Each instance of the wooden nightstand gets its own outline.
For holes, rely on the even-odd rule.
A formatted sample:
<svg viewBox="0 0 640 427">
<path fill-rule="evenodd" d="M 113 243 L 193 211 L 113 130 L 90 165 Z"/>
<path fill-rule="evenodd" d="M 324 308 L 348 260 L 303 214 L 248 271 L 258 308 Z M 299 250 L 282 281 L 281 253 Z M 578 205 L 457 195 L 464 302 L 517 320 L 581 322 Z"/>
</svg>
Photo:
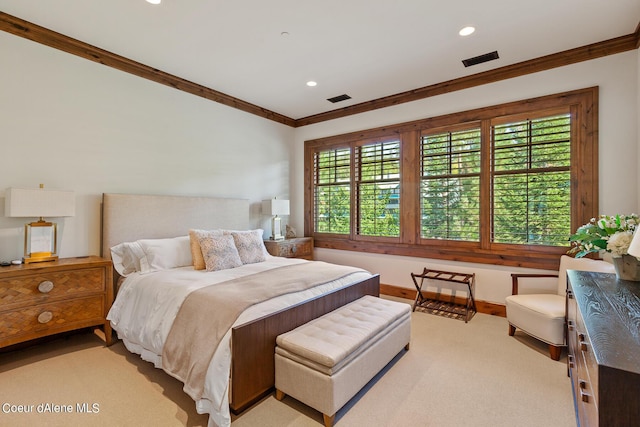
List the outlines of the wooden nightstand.
<svg viewBox="0 0 640 427">
<path fill-rule="evenodd" d="M 74 258 L 65 258 L 54 261 L 15 266 L 0 267 L 0 348 L 53 334 L 99 325 L 104 327 L 106 344 L 110 345 L 112 341 L 112 331 L 106 315 L 113 301 L 112 266 L 111 261 L 95 256 Z"/>
<path fill-rule="evenodd" d="M 293 238 L 276 241 L 272 240 L 265 240 L 265 245 L 267 250 L 271 255 L 276 256 L 292 258 L 300 258 L 309 260 L 313 260 L 313 237 L 301 237 L 299 238 Z"/>
</svg>

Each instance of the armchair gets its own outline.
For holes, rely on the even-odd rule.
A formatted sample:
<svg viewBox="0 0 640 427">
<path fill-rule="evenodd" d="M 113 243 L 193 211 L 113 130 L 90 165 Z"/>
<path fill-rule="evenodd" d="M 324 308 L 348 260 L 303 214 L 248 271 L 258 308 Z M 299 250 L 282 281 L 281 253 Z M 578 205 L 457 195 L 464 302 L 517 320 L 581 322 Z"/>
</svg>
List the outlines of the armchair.
<svg viewBox="0 0 640 427">
<path fill-rule="evenodd" d="M 548 344 L 550 356 L 553 360 L 559 360 L 562 349 L 566 345 L 565 328 L 565 319 L 566 305 L 565 301 L 566 289 L 566 270 L 573 270 L 615 273 L 614 265 L 604 261 L 585 258 L 573 258 L 562 254 L 560 261 L 560 266 L 558 274 L 512 274 L 512 294 L 506 298 L 506 313 L 509 326 L 509 335 L 513 336 L 517 328 L 531 336 Z M 519 278 L 541 278 L 543 277 L 558 277 L 557 289 L 555 294 L 548 293 L 524 294 L 519 288 Z"/>
</svg>

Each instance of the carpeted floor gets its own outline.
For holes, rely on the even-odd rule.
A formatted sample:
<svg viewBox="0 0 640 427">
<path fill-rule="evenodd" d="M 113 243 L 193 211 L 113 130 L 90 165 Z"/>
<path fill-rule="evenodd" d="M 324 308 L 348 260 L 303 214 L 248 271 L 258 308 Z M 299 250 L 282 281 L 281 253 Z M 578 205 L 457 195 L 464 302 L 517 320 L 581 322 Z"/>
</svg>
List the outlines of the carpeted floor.
<svg viewBox="0 0 640 427">
<path fill-rule="evenodd" d="M 566 358 L 556 362 L 550 359 L 545 345 L 519 332 L 513 337 L 508 336 L 506 319 L 477 313 L 469 323 L 416 311 L 412 316 L 412 335 L 411 350 L 402 353 L 337 414 L 335 427 L 386 426 L 418 426 L 451 427 L 464 426 L 575 427 L 570 381 L 566 374 Z M 106 349 L 95 334 L 88 332 L 0 355 L 0 426 L 206 426 L 207 417 L 196 413 L 194 405 L 178 381 L 126 351 L 120 342 Z M 322 415 L 289 397 L 280 402 L 269 396 L 233 420 L 232 427 L 322 426 Z M 35 413 L 18 413 L 19 405 Z"/>
</svg>

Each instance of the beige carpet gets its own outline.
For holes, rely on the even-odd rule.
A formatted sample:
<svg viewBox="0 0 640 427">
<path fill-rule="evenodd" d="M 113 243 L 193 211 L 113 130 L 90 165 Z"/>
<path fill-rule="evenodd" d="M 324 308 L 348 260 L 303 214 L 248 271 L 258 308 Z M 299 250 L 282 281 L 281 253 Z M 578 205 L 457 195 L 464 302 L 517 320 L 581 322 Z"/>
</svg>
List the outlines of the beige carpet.
<svg viewBox="0 0 640 427">
<path fill-rule="evenodd" d="M 477 313 L 469 323 L 423 313 L 413 313 L 411 349 L 398 357 L 336 416 L 336 426 L 422 426 L 451 427 L 464 426 L 575 427 L 570 381 L 566 375 L 566 358 L 554 363 L 548 356 L 546 346 L 518 332 L 515 337 L 508 337 L 506 319 Z M 196 413 L 193 402 L 182 392 L 180 383 L 124 349 L 120 342 L 106 349 L 97 335 L 88 332 L 0 355 L 0 426 L 206 426 L 207 417 Z M 269 396 L 238 417 L 234 417 L 233 427 L 322 426 L 322 415 L 288 397 L 280 402 Z M 33 409 L 37 413 L 19 413 L 17 404 Z M 72 411 L 68 413 L 52 412 L 57 409 Z"/>
</svg>

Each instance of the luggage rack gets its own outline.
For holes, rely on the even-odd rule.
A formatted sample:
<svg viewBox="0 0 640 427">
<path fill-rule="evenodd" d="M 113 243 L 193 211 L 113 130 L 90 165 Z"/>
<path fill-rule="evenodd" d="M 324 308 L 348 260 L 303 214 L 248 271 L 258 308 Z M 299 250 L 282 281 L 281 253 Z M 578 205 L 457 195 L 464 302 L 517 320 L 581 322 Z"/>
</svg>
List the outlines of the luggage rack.
<svg viewBox="0 0 640 427">
<path fill-rule="evenodd" d="M 413 305 L 413 312 L 419 307 L 424 309 L 441 311 L 463 316 L 466 324 L 477 311 L 473 291 L 475 287 L 475 273 L 463 273 L 430 269 L 424 268 L 423 273 L 410 273 L 417 291 L 416 298 Z M 425 279 L 457 283 L 466 284 L 468 289 L 466 303 L 463 305 L 453 303 L 443 305 L 442 301 L 425 297 L 422 290 Z"/>
</svg>

